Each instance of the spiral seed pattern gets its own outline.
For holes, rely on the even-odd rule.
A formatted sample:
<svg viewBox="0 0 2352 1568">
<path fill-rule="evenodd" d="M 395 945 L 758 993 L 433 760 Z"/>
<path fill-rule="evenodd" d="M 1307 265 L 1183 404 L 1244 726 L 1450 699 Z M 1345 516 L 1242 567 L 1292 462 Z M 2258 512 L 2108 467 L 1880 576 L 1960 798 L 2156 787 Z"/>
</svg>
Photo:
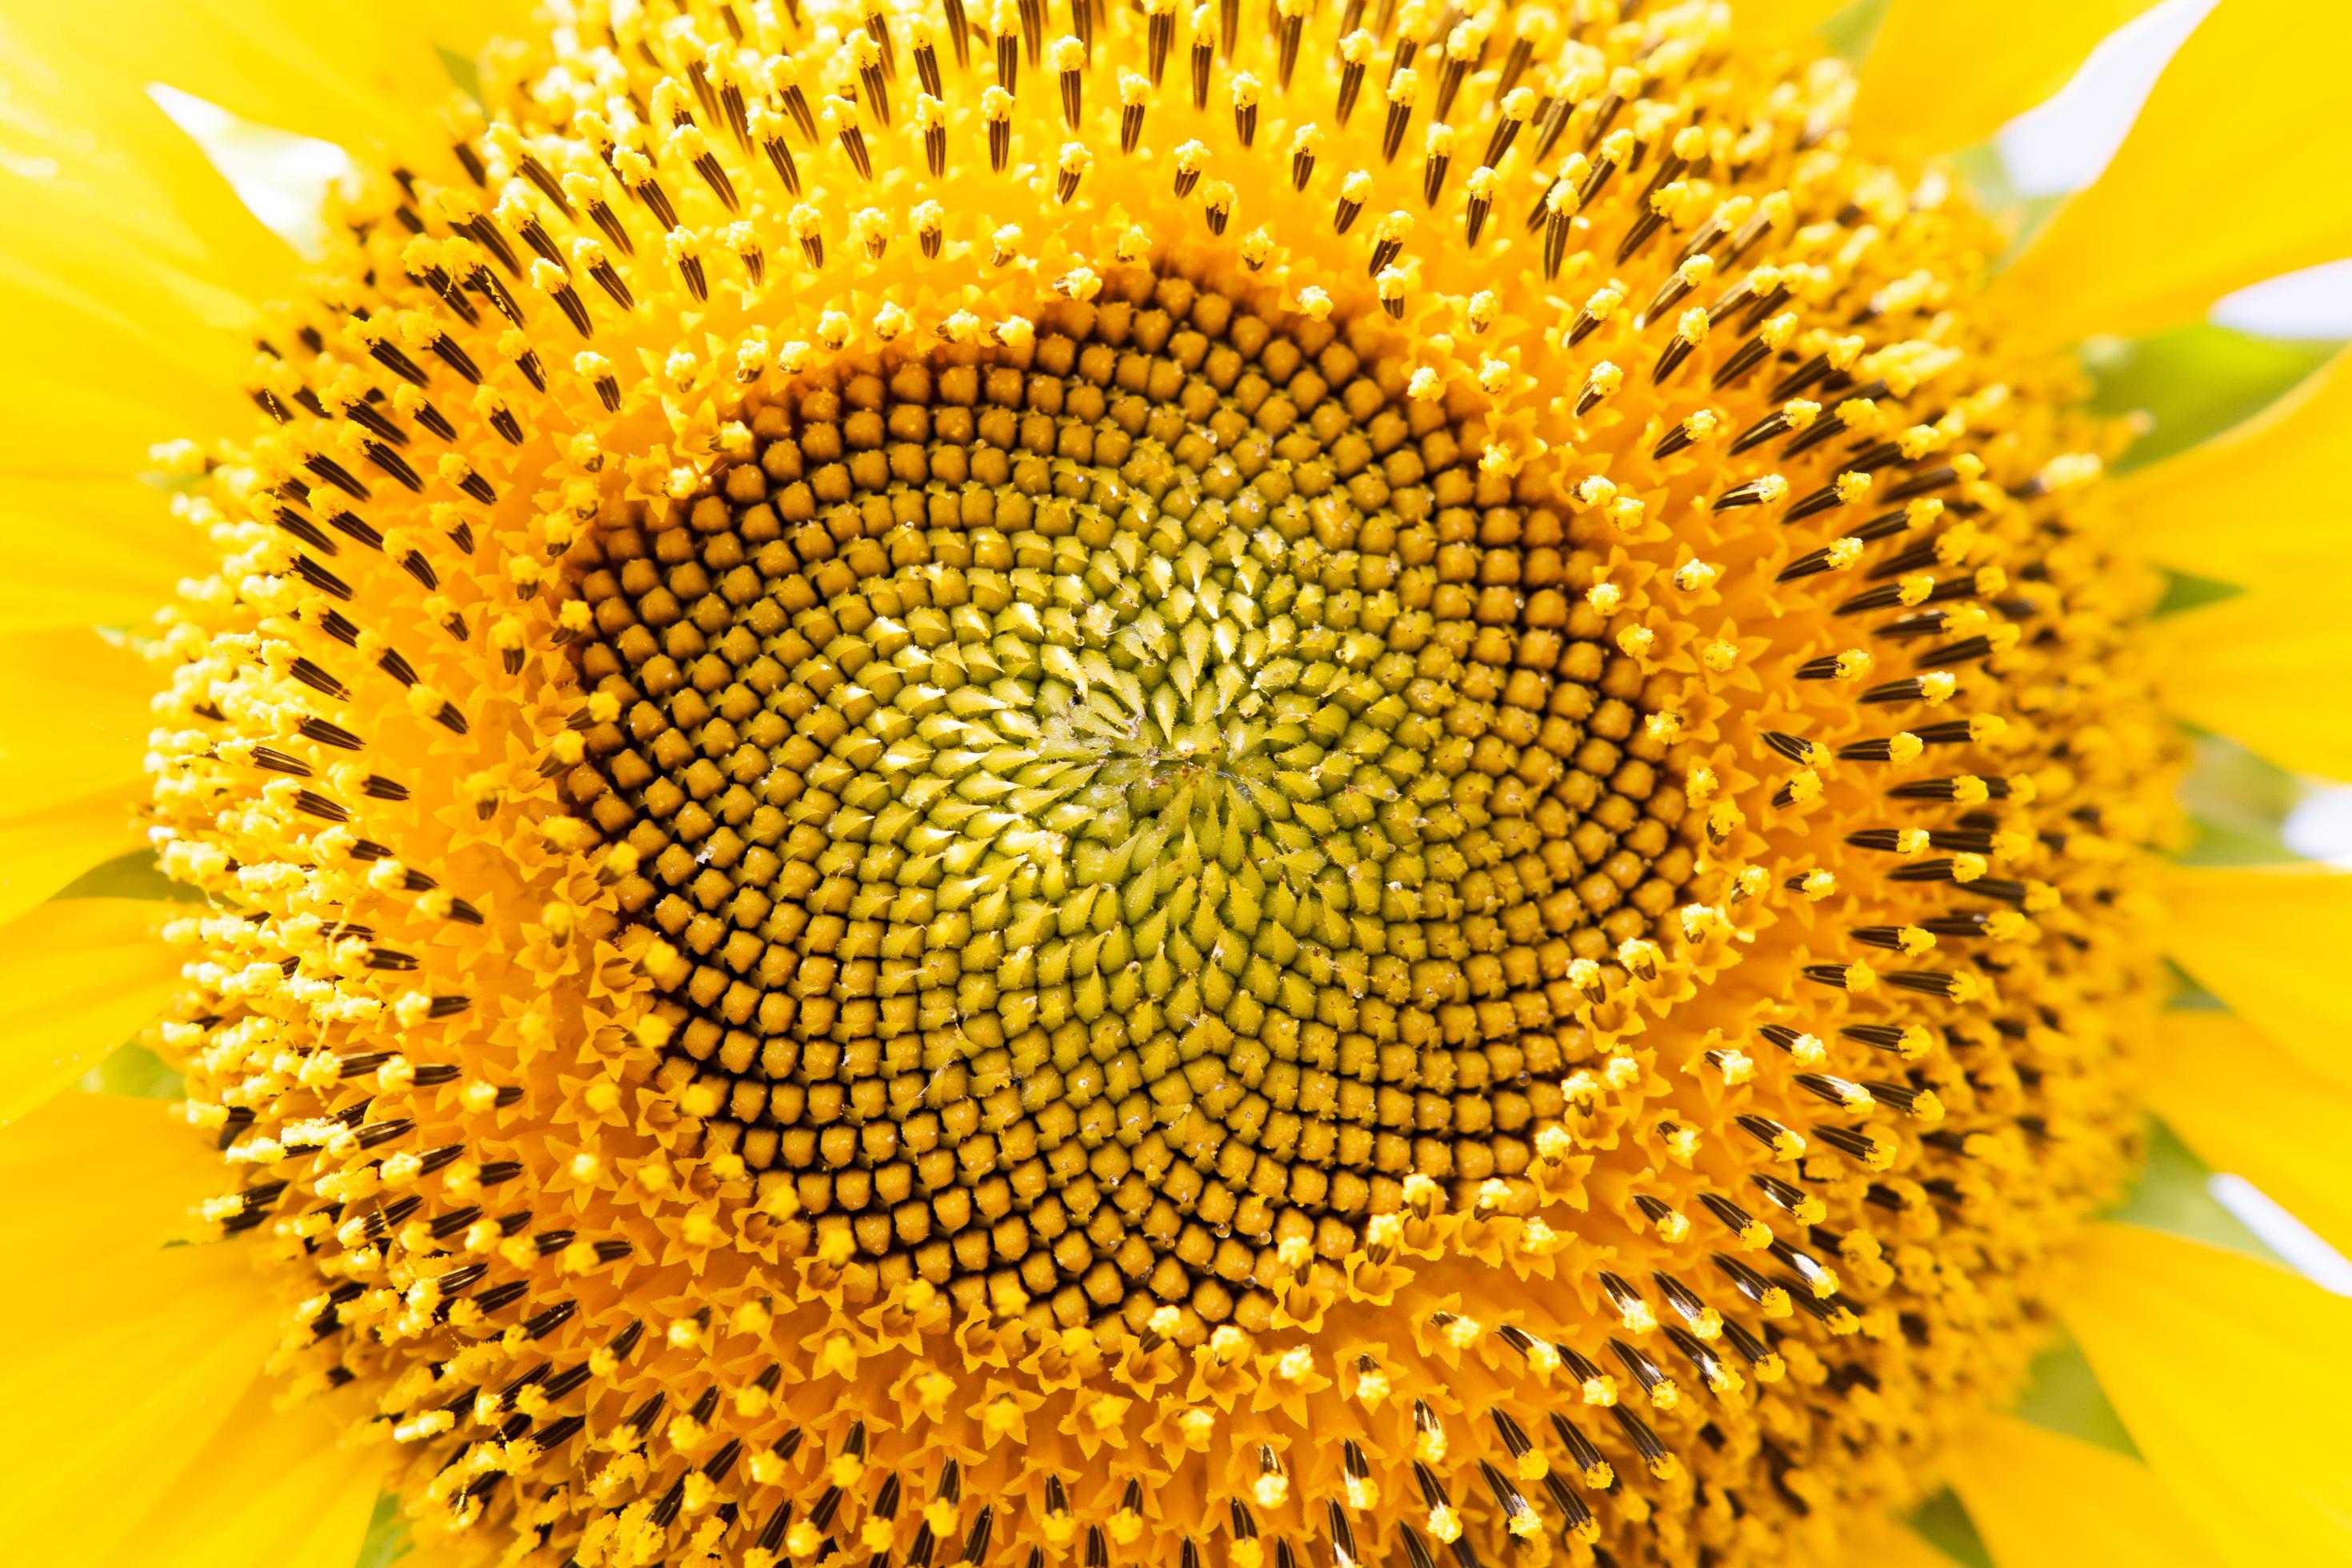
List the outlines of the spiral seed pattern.
<svg viewBox="0 0 2352 1568">
<path fill-rule="evenodd" d="M 1136 279 L 1127 299 L 1070 310 L 1014 348 L 907 356 L 873 373 L 799 382 L 752 419 L 760 447 L 668 530 L 607 532 L 580 584 L 598 634 L 579 646 L 583 678 L 616 715 L 592 727 L 572 798 L 633 863 L 617 897 L 686 956 L 665 1005 L 685 1100 L 756 1169 L 789 1182 L 823 1237 L 984 1304 L 1035 1297 L 1064 1324 L 1119 1309 L 1139 1330 L 1160 1303 L 1264 1325 L 1285 1246 L 1311 1248 L 1320 1289 L 1412 1173 L 1462 1184 L 1517 1176 L 1561 1105 L 1552 985 L 1652 927 L 1689 870 L 1681 791 L 1664 786 L 1632 659 L 1571 630 L 1564 519 L 1480 473 L 1436 405 L 1392 398 L 1328 322 L 1273 323 L 1178 277 Z"/>
</svg>

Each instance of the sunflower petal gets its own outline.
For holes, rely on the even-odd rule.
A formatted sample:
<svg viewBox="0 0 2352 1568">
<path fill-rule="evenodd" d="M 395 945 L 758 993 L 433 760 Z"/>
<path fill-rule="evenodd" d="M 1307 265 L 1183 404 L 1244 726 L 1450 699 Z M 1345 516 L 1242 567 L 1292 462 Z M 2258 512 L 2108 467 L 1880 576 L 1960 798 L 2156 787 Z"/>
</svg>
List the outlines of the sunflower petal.
<svg viewBox="0 0 2352 1568">
<path fill-rule="evenodd" d="M 2293 771 L 2352 780 L 2352 689 L 2344 683 L 2345 647 L 2341 618 L 2306 595 L 2246 593 L 2154 622 L 2152 640 L 2165 707 L 2178 718 L 2237 741 L 2271 762 Z"/>
<path fill-rule="evenodd" d="M 149 453 L 161 443 L 249 427 L 251 410 L 237 393 L 238 380 L 250 355 L 241 331 L 189 318 L 178 328 L 160 331 L 104 314 L 86 300 L 63 303 L 40 287 L 0 277 L 0 327 L 24 353 L 0 390 L 0 464 L 8 474 L 51 482 L 123 479 L 159 467 Z M 173 298 L 174 273 L 168 262 L 152 260 L 150 299 Z"/>
<path fill-rule="evenodd" d="M 13 920 L 68 887 L 89 870 L 141 847 L 132 821 L 142 794 L 137 785 L 127 784 L 30 811 L 0 811 L 0 921 Z"/>
<path fill-rule="evenodd" d="M 142 791 L 153 677 L 137 653 L 87 628 L 0 636 L 0 920 L 11 919 L 54 892 L 81 870 L 138 846 L 131 808 Z"/>
<path fill-rule="evenodd" d="M 1854 1521 L 1845 1537 L 1853 1549 L 1854 1561 L 1872 1564 L 1874 1568 L 1954 1568 L 1953 1560 L 1929 1543 L 1914 1530 L 1892 1521 L 1874 1519 Z"/>
<path fill-rule="evenodd" d="M 0 635 L 63 628 L 143 624 L 157 606 L 169 600 L 179 579 L 209 572 L 200 531 L 171 515 L 164 497 L 150 486 L 125 479 L 42 482 L 13 476 L 0 500 L 0 538 L 6 541 L 11 567 L 0 586 Z"/>
<path fill-rule="evenodd" d="M 2246 1568 L 2352 1561 L 2352 1469 L 2342 1463 L 2341 1415 L 2352 1401 L 2352 1368 L 2339 1350 L 2352 1331 L 2352 1300 L 2333 1296 L 2291 1273 L 2237 1255 L 2129 1226 L 2097 1226 L 2084 1245 L 2082 1272 L 2062 1310 L 2150 1467 L 2222 1562 Z"/>
<path fill-rule="evenodd" d="M 1998 1418 L 1948 1457 L 1947 1468 L 1956 1489 L 2000 1568 L 2068 1568 L 2084 1562 L 2128 1561 L 2139 1568 L 2210 1568 L 2218 1562 L 2148 1467 L 2129 1457 L 2012 1418 Z"/>
<path fill-rule="evenodd" d="M 158 468 L 152 454 L 158 445 L 193 435 L 200 437 L 226 430 L 226 400 L 217 401 L 209 412 L 185 416 L 144 395 L 128 395 L 117 388 L 87 384 L 74 373 L 63 375 L 12 370 L 0 394 L 0 474 L 53 484 L 130 478 Z M 0 331 L 50 344 L 74 334 L 68 331 L 17 333 L 16 329 L 38 313 L 33 310 L 15 310 L 0 300 Z M 102 350 L 91 353 L 118 364 L 141 365 L 151 362 L 142 351 L 109 355 Z M 233 387 L 234 378 L 212 378 L 202 384 L 206 395 Z"/>
<path fill-rule="evenodd" d="M 41 1503 L 11 1510 L 12 1562 L 100 1563 L 204 1451 L 256 1377 L 277 1331 L 246 1248 L 222 1245 L 176 1246 L 189 1205 L 222 1184 L 219 1168 L 186 1128 L 170 1126 L 163 1104 L 75 1094 L 0 1131 L 0 1171 L 14 1199 L 0 1208 L 0 1246 L 14 1279 L 40 1281 L 39 1288 L 0 1291 L 0 1337 L 11 1349 L 0 1362 L 0 1409 L 42 1413 L 42 1438 L 10 1447 L 11 1496 Z M 58 1194 L 58 1173 L 75 1173 L 69 1194 Z"/>
<path fill-rule="evenodd" d="M 0 1126 L 12 1121 L 69 1085 L 162 1008 L 177 983 L 178 959 L 152 932 L 158 905 L 136 900 L 71 900 L 46 905 L 0 930 Z"/>
<path fill-rule="evenodd" d="M 1892 0 L 1864 68 L 1853 121 L 1856 134 L 1874 142 L 1946 151 L 1970 145 L 2056 90 L 2101 38 L 2147 8 L 2151 0 L 2082 0 L 2054 7 L 2037 0 Z"/>
<path fill-rule="evenodd" d="M 2069 202 L 2024 257 L 1996 281 L 1995 291 L 2014 310 L 2053 337 L 2070 339 L 2098 331 L 2140 333 L 2200 315 L 2216 298 L 2263 279 L 2352 253 L 2352 205 L 2332 197 L 2344 147 L 2337 89 L 2352 65 L 2352 21 L 2338 8 L 2290 0 L 2231 0 L 2215 9 L 2181 47 L 2147 102 L 2123 148 L 2097 184 Z M 2042 7 L 2036 26 L 2072 7 Z"/>
<path fill-rule="evenodd" d="M 118 484 L 144 467 L 151 444 L 250 426 L 237 384 L 251 355 L 256 297 L 285 289 L 295 279 L 293 253 L 264 228 L 140 85 L 150 79 L 53 68 L 23 11 L 0 18 L 0 56 L 8 61 L 9 111 L 0 142 L 0 197 L 12 219 L 5 254 L 0 256 L 0 329 L 18 351 L 0 397 L 0 466 L 15 476 Z M 26 497 L 11 495 L 9 511 L 34 510 Z"/>
<path fill-rule="evenodd" d="M 476 49 L 502 21 L 528 20 L 523 7 L 496 3 L 478 8 L 485 15 L 448 39 L 436 40 L 431 30 L 454 26 L 464 8 L 446 4 L 431 6 L 429 20 L 361 0 L 125 0 L 104 7 L 36 7 L 18 19 L 23 33 L 52 68 L 110 79 L 164 82 L 258 122 L 358 148 L 382 150 L 418 146 L 434 134 L 433 106 L 455 98 L 457 89 L 436 49 L 436 40 L 462 55 Z"/>
<path fill-rule="evenodd" d="M 52 204 L 79 219 L 63 230 L 20 221 L 12 226 L 8 252 L 14 266 L 66 254 L 103 264 L 128 252 L 164 260 L 234 295 L 293 281 L 295 258 L 243 205 L 198 149 L 146 93 L 143 79 L 53 67 L 26 28 L 24 6 L 0 16 L 0 55 L 7 58 L 10 98 L 5 145 L 12 156 L 0 163 L 15 217 Z M 114 300 L 119 310 L 163 315 L 163 305 L 131 295 Z M 62 281 L 92 281 L 94 274 L 76 268 L 57 274 Z"/>
<path fill-rule="evenodd" d="M 2319 1076 L 2236 1016 L 2206 1009 L 2166 1014 L 2159 1035 L 2160 1054 L 2149 1081 L 2150 1106 L 2209 1165 L 2246 1178 L 2339 1249 L 2352 1251 L 2352 1205 L 2341 1178 L 2340 1140 L 2352 1125 L 2352 1087 Z"/>
<path fill-rule="evenodd" d="M 1818 27 L 1845 8 L 1848 0 L 1742 0 L 1736 12 L 1735 24 L 1743 37 L 1774 40 L 1792 38 Z"/>
<path fill-rule="evenodd" d="M 2254 589 L 2294 590 L 2340 568 L 2343 535 L 2338 514 L 2343 452 L 2352 438 L 2352 355 L 2339 355 L 2301 387 L 2237 430 L 2120 480 L 2115 498 L 2130 518 L 2130 536 L 2153 557 L 2177 568 Z"/>
<path fill-rule="evenodd" d="M 249 1388 L 202 1453 L 100 1568 L 142 1568 L 155 1562 L 155 1546 L 168 1541 L 173 1568 L 352 1568 L 364 1538 L 379 1490 L 377 1467 L 365 1453 L 340 1447 L 340 1423 L 315 1403 L 273 1411 L 279 1391 L 266 1378 Z"/>
<path fill-rule="evenodd" d="M 2352 941 L 2352 876 L 2317 868 L 2279 868 L 2172 867 L 2164 894 L 2171 923 L 2169 952 L 2179 964 L 2286 1054 L 2329 1082 L 2352 1085 L 2352 1061 L 2340 1045 L 2352 1025 L 2352 994 L 2341 984 L 2342 956 Z"/>
<path fill-rule="evenodd" d="M 156 684 L 141 655 L 118 641 L 86 628 L 68 635 L 52 632 L 0 637 L 0 811 L 79 797 L 105 784 L 141 778 L 150 727 L 149 703 Z"/>
<path fill-rule="evenodd" d="M 205 1138 L 176 1119 L 164 1100 L 126 1096 L 77 1093 L 58 1096 L 0 1131 L 0 1189 L 21 1196 L 0 1209 L 0 1249 L 17 1258 L 44 1255 L 52 1248 L 75 1255 L 78 1273 L 100 1272 L 124 1257 L 135 1261 L 171 1242 L 192 1239 L 199 1230 L 188 1209 L 229 1184 L 219 1158 Z M 73 1170 L 72 1201 L 68 1205 L 23 1200 L 53 1185 L 58 1170 Z M 90 1159 L 92 1150 L 103 1150 L 104 1159 Z"/>
</svg>

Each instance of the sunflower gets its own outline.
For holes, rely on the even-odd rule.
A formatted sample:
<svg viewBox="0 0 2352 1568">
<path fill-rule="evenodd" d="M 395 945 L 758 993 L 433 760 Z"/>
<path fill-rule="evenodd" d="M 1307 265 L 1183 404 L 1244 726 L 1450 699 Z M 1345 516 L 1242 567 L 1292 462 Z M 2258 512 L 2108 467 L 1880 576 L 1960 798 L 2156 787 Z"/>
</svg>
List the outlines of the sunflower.
<svg viewBox="0 0 2352 1568">
<path fill-rule="evenodd" d="M 2107 1218 L 2141 1164 L 2151 1112 L 2342 1243 L 2347 882 L 2316 868 L 2182 866 L 2187 725 L 2301 771 L 2350 777 L 2334 520 L 2352 374 L 2331 370 L 2245 429 L 2117 480 L 2128 428 L 2090 411 L 2075 341 L 2167 327 L 2242 284 L 2352 250 L 2334 162 L 2347 24 L 2299 0 L 2225 0 L 2186 44 L 2109 172 L 2021 250 L 1945 158 L 2036 100 L 2136 4 L 1892 1 L 1860 77 L 1810 36 L 1825 3 L 1043 0 L 562 0 L 540 17 L 487 4 L 15 6 L 4 25 L 6 616 L 0 794 L 8 1531 L 14 1561 L 340 1567 L 403 1541 L 416 1568 L 1016 1564 L 1904 1564 L 1938 1560 L 1901 1519 L 1948 1483 L 2000 1565 L 2352 1562 L 2340 1444 L 2352 1305 L 2243 1253 Z M 150 85 L 352 153 L 303 260 L 244 211 Z M 2104 1390 L 2105 1441 L 2006 1415 L 2053 1343 Z M 131 1061 L 158 1093 L 85 1092 Z"/>
</svg>

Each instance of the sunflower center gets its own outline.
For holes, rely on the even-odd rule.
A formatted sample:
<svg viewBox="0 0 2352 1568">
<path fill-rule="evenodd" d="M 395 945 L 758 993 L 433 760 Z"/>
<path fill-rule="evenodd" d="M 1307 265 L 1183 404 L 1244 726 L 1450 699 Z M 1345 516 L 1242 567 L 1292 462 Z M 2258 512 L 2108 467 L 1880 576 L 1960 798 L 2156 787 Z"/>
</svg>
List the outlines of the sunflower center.
<svg viewBox="0 0 2352 1568">
<path fill-rule="evenodd" d="M 1141 275 L 1102 306 L 1062 306 L 1020 343 L 894 358 L 795 384 L 752 416 L 759 446 L 662 531 L 613 529 L 577 587 L 594 615 L 580 668 L 615 716 L 592 729 L 573 797 L 609 843 L 626 847 L 618 901 L 681 952 L 667 989 L 674 1091 L 754 1168 L 791 1184 L 818 1235 L 982 1303 L 1010 1289 L 1050 1300 L 1059 1320 L 1181 1302 L 1223 1322 L 1288 1246 L 1336 1264 L 1360 1245 L 1363 1218 L 1397 1208 L 1409 1174 L 1475 1184 L 1524 1171 L 1535 1131 L 1561 1110 L 1546 989 L 1670 908 L 1689 857 L 1671 847 L 1682 792 L 1664 787 L 1605 647 L 1524 611 L 1527 550 L 1559 553 L 1562 523 L 1486 481 L 1437 407 L 1390 395 L 1329 322 L 1270 322 L 1181 278 Z"/>
</svg>

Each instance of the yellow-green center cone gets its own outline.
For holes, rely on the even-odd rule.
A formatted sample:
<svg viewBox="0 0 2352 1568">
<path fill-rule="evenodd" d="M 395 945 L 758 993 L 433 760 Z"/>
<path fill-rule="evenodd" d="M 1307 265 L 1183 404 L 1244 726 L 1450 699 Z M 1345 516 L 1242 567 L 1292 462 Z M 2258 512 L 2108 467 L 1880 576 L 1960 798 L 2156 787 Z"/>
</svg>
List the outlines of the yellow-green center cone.
<svg viewBox="0 0 2352 1568">
<path fill-rule="evenodd" d="M 2011 1390 L 2044 1335 L 2045 1259 L 2129 1169 L 2134 1046 L 2158 995 L 2144 905 L 2173 761 L 2133 643 L 2154 580 L 2116 558 L 2071 368 L 2010 346 L 1975 291 L 2000 243 L 1942 177 L 1876 165 L 1847 141 L 1842 67 L 1758 49 L 1722 5 L 592 5 L 497 53 L 444 167 L 393 171 L 341 216 L 337 285 L 268 332 L 250 384 L 266 426 L 190 481 L 225 563 L 163 632 L 154 837 L 214 909 L 179 922 L 191 979 L 167 1038 L 234 1173 L 213 1216 L 267 1237 L 286 1281 L 282 1365 L 391 1452 L 416 1539 L 450 1562 L 590 1568 L 953 1563 L 1790 1565 L 1825 1561 L 1850 1523 L 1911 1498 L 1942 1435 Z"/>
</svg>

